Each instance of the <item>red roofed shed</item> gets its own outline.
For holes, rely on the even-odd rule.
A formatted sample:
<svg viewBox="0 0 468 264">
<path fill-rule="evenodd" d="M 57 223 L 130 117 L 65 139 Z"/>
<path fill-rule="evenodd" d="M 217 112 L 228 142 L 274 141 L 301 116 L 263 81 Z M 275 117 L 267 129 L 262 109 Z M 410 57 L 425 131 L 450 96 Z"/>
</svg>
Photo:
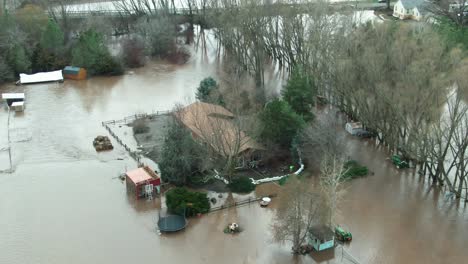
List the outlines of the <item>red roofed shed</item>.
<svg viewBox="0 0 468 264">
<path fill-rule="evenodd" d="M 134 192 L 137 198 L 145 196 L 145 186 L 153 184 L 153 188 L 160 186 L 161 182 L 159 175 L 155 173 L 152 169 L 147 166 L 146 166 L 130 171 L 126 172 L 126 180 L 127 192 Z"/>
</svg>

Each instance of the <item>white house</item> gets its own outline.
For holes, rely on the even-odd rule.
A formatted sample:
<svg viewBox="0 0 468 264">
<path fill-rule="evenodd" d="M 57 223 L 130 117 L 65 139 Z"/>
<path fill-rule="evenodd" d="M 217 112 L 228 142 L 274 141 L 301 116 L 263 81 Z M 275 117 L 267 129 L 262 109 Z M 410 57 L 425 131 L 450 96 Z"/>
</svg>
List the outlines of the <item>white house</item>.
<svg viewBox="0 0 468 264">
<path fill-rule="evenodd" d="M 424 6 L 428 3 L 424 0 L 400 0 L 394 5 L 393 16 L 398 18 L 401 19 L 409 19 L 416 20 L 418 21 L 422 19 L 425 11 Z"/>
</svg>

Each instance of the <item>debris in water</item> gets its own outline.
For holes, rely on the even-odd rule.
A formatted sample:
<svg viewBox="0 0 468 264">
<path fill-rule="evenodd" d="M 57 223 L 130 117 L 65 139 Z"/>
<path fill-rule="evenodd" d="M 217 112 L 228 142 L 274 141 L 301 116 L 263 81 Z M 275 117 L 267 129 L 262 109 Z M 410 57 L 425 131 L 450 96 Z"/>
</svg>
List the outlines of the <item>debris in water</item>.
<svg viewBox="0 0 468 264">
<path fill-rule="evenodd" d="M 94 148 L 95 146 L 96 151 L 100 151 L 111 150 L 113 149 L 113 145 L 111 143 L 110 139 L 106 136 L 98 136 L 94 139 L 93 144 Z"/>
</svg>

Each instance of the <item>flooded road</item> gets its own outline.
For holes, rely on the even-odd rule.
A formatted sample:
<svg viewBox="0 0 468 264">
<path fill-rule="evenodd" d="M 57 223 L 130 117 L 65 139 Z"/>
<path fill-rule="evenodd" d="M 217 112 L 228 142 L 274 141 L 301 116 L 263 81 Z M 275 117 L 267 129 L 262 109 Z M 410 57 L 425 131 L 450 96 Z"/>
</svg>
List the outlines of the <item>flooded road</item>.
<svg viewBox="0 0 468 264">
<path fill-rule="evenodd" d="M 143 262 L 199 263 L 352 263 L 337 248 L 334 254 L 292 257 L 289 246 L 272 243 L 270 225 L 274 213 L 275 201 L 267 210 L 255 204 L 216 212 L 191 220 L 187 229 L 177 234 L 159 236 L 154 229 L 160 205 L 159 200 L 137 202 L 126 195 L 125 185 L 115 178 L 120 172 L 137 166 L 114 140 L 115 149 L 111 152 L 97 154 L 92 145 L 93 137 L 107 134 L 100 121 L 120 118 L 136 113 L 170 109 L 177 102 L 183 103 L 191 100 L 198 83 L 205 77 L 218 75 L 219 62 L 215 58 L 215 50 L 208 48 L 206 54 L 196 52 L 187 65 L 177 66 L 155 61 L 131 74 L 118 77 L 97 77 L 83 82 L 67 81 L 63 84 L 44 84 L 18 87 L 11 85 L 1 86 L 0 91 L 26 92 L 26 109 L 24 114 L 11 114 L 11 132 L 14 174 L 0 174 L 0 263 L 45 263 L 49 264 L 74 263 L 109 263 L 113 264 Z M 349 155 L 368 166 L 374 175 L 352 181 L 347 187 L 347 193 L 341 207 L 339 222 L 353 233 L 353 242 L 345 247 L 348 252 L 363 263 L 464 263 L 468 255 L 465 248 L 468 243 L 468 214 L 464 208 L 444 199 L 444 194 L 433 189 L 418 176 L 411 174 L 411 169 L 402 173 L 393 167 L 387 159 L 388 155 L 368 142 L 348 137 Z M 7 113 L 3 104 L 0 113 L 0 149 L 5 147 Z M 237 221 L 246 230 L 236 236 L 227 235 L 222 232 L 226 223 Z M 277 191 L 276 184 L 262 185 L 257 192 L 266 193 Z"/>
</svg>

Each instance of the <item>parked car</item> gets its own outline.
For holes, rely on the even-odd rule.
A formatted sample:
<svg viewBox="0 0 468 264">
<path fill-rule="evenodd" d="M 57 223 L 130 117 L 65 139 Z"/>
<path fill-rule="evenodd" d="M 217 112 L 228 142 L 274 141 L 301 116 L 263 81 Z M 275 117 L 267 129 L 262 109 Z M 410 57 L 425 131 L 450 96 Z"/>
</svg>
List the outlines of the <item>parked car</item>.
<svg viewBox="0 0 468 264">
<path fill-rule="evenodd" d="M 386 3 L 388 1 L 386 0 L 378 0 L 378 3 Z"/>
<path fill-rule="evenodd" d="M 362 131 L 358 131 L 355 135 L 359 137 L 366 138 L 370 138 L 376 136 L 373 133 L 365 130 L 360 130 Z"/>
</svg>

